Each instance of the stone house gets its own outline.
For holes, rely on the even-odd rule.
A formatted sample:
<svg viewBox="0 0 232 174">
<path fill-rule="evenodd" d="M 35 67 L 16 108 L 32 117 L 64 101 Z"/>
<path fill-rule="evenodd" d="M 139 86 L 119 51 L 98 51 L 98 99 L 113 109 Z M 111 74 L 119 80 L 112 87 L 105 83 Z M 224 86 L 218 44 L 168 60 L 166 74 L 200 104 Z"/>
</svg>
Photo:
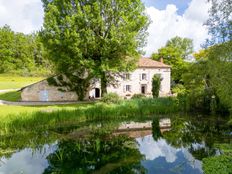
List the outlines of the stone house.
<svg viewBox="0 0 232 174">
<path fill-rule="evenodd" d="M 139 62 L 138 63 L 138 67 L 135 71 L 131 72 L 124 73 L 124 77 L 118 77 L 117 82 L 118 80 L 118 84 L 115 88 L 115 86 L 108 86 L 107 88 L 107 92 L 117 93 L 120 96 L 124 98 L 129 98 L 133 96 L 135 94 L 143 94 L 147 96 L 152 96 L 152 79 L 155 74 L 160 76 L 161 78 L 161 85 L 159 95 L 162 96 L 166 96 L 170 95 L 171 77 L 171 68 L 170 66 L 163 63 L 162 58 L 160 62 L 159 61 L 155 61 L 149 58 L 140 58 Z M 92 90 L 90 90 L 89 95 L 95 98 L 99 98 L 101 97 L 100 88 L 100 82 L 97 82 L 92 88 Z"/>
<path fill-rule="evenodd" d="M 116 93 L 120 96 L 124 98 L 129 98 L 136 94 L 143 94 L 147 96 L 152 96 L 152 78 L 155 74 L 160 76 L 161 78 L 160 96 L 166 96 L 170 95 L 171 73 L 171 67 L 163 63 L 161 59 L 160 63 L 149 58 L 140 58 L 138 64 L 138 68 L 132 72 L 120 73 L 124 75 L 116 77 L 117 83 L 116 87 L 115 85 L 108 86 L 107 89 L 108 92 Z M 71 92 L 63 89 L 61 91 L 59 86 L 50 85 L 47 79 L 41 81 L 31 85 L 25 87 L 21 89 L 22 93 L 21 94 L 22 101 L 74 101 L 79 99 L 75 92 Z M 86 99 L 90 97 L 97 98 L 101 98 L 101 93 L 100 82 L 96 81 L 92 86 Z M 56 80 L 56 77 L 53 78 Z"/>
</svg>

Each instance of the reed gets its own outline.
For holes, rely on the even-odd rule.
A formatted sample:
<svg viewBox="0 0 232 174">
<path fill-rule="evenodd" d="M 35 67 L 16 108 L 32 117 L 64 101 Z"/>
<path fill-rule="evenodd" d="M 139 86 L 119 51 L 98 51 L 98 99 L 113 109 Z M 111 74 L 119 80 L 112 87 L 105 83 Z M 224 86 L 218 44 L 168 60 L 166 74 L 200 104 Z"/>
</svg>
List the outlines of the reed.
<svg viewBox="0 0 232 174">
<path fill-rule="evenodd" d="M 3 120 L 0 124 L 0 134 L 13 133 L 19 131 L 27 131 L 33 129 L 35 130 L 53 129 L 57 127 L 76 125 L 86 121 L 91 122 L 105 121 L 116 120 L 123 120 L 131 118 L 147 118 L 153 115 L 157 115 L 172 114 L 178 112 L 179 110 L 177 102 L 174 98 L 160 98 L 156 99 L 148 98 L 143 99 L 125 100 L 117 104 L 108 104 L 100 102 L 94 105 L 88 105 L 85 107 L 79 107 L 75 109 L 71 110 L 65 110 L 65 109 L 48 112 L 36 112 L 14 115 L 10 115 Z"/>
</svg>

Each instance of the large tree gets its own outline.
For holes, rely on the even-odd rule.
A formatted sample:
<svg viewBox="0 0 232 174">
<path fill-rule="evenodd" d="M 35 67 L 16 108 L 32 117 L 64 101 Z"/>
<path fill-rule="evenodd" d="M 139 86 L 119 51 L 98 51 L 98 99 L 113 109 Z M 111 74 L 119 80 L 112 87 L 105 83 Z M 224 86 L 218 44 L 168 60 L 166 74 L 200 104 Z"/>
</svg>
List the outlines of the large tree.
<svg viewBox="0 0 232 174">
<path fill-rule="evenodd" d="M 211 2 L 212 6 L 209 12 L 210 17 L 207 22 L 207 24 L 209 31 L 210 37 L 207 43 L 210 48 L 208 48 L 209 52 L 208 54 L 209 66 L 209 73 L 211 78 L 211 82 L 216 91 L 217 94 L 222 102 L 232 108 L 232 95 L 231 91 L 232 87 L 232 50 L 232 4 L 231 0 L 208 0 Z"/>
<path fill-rule="evenodd" d="M 187 38 L 182 38 L 177 36 L 167 41 L 165 47 L 160 48 L 157 53 L 153 53 L 151 57 L 155 60 L 160 60 L 158 59 L 163 58 L 164 62 L 165 63 L 172 66 L 172 80 L 174 83 L 175 84 L 182 83 L 183 81 L 182 76 L 187 70 L 187 68 L 189 64 L 186 60 L 190 55 L 193 51 L 193 42 L 192 40 Z"/>
<path fill-rule="evenodd" d="M 43 69 L 43 65 L 44 66 L 48 67 L 49 64 L 46 58 L 42 43 L 39 38 L 37 33 L 28 35 L 26 35 L 22 33 L 17 33 L 11 30 L 10 26 L 5 25 L 4 27 L 0 28 L 0 73 L 9 73 L 16 72 L 22 74 L 27 75 L 34 71 L 39 69 Z"/>
<path fill-rule="evenodd" d="M 101 79 L 101 86 L 102 94 L 107 93 L 107 87 L 114 79 L 110 74 L 122 71 L 127 71 L 132 70 L 135 66 L 141 50 L 145 43 L 146 31 L 149 21 L 146 15 L 144 6 L 140 0 L 72 0 L 68 1 L 60 0 L 43 0 L 45 13 L 44 23 L 42 33 L 44 43 L 55 65 L 58 72 L 66 74 L 68 78 L 73 76 L 74 72 L 76 76 L 75 80 L 79 78 L 82 81 L 89 80 L 94 77 Z M 85 71 L 86 78 L 83 78 L 83 71 Z"/>
</svg>

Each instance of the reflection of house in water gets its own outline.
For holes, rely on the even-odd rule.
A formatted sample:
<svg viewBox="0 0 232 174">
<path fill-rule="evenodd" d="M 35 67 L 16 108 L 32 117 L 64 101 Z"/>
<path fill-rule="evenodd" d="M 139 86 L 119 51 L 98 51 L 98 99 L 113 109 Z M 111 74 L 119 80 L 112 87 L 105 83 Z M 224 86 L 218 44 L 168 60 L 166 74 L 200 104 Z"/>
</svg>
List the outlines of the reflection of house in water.
<svg viewBox="0 0 232 174">
<path fill-rule="evenodd" d="M 115 132 L 114 134 L 117 135 L 128 135 L 130 137 L 134 138 L 141 137 L 152 134 L 152 121 L 148 121 L 146 122 L 142 122 L 144 123 L 138 122 L 125 122 L 121 124 Z M 159 121 L 159 125 L 161 133 L 171 130 L 171 120 L 168 118 L 164 118 L 166 119 L 160 119 Z"/>
</svg>

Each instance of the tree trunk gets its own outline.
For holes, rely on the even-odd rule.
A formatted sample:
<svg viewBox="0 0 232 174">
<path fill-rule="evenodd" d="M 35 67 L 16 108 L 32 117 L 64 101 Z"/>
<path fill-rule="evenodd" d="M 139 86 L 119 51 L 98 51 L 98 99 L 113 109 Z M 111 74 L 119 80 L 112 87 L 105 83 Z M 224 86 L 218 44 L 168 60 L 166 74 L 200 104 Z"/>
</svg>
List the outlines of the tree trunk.
<svg viewBox="0 0 232 174">
<path fill-rule="evenodd" d="M 104 72 L 102 72 L 101 77 L 101 96 L 104 96 L 104 94 L 107 94 L 107 82 L 106 73 Z"/>
</svg>

